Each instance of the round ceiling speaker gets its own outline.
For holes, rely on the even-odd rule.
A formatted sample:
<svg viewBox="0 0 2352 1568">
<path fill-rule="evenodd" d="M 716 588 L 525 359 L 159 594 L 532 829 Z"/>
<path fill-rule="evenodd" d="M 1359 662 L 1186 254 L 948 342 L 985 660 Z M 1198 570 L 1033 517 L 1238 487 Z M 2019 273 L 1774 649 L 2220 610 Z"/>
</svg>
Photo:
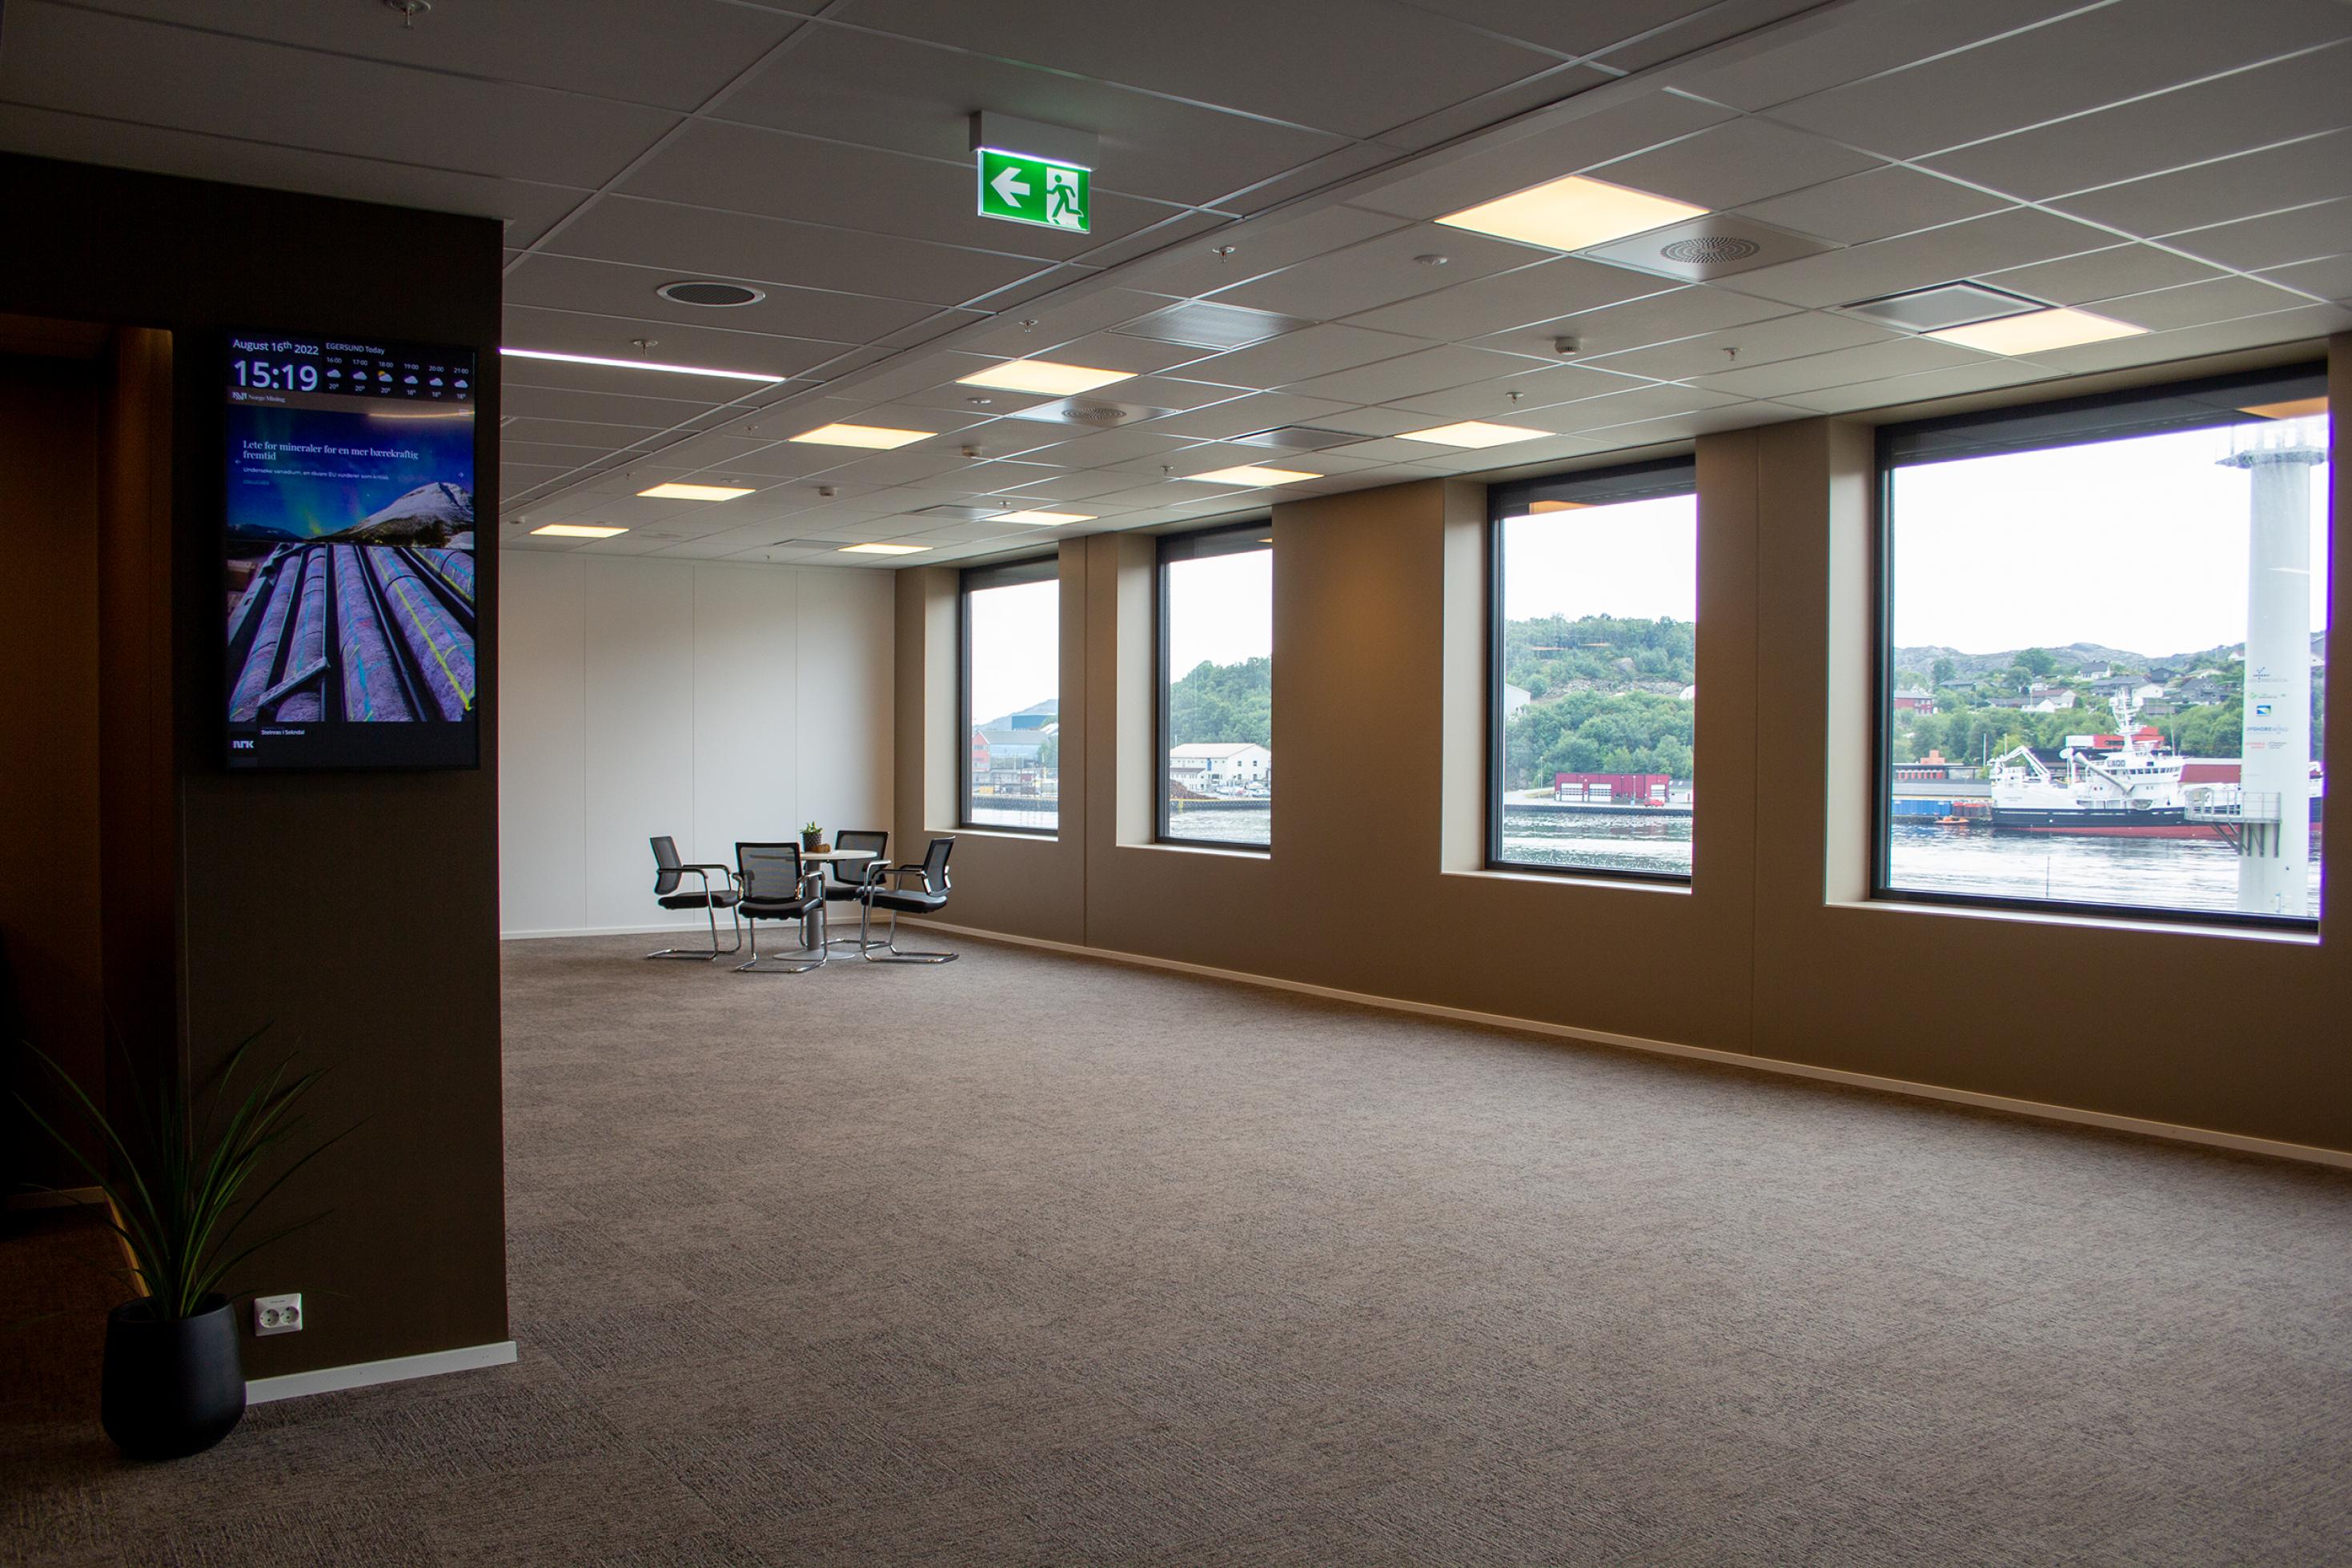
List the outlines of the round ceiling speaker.
<svg viewBox="0 0 2352 1568">
<path fill-rule="evenodd" d="M 725 308 L 749 305 L 764 298 L 764 291 L 740 284 L 702 280 L 669 282 L 655 290 L 659 296 L 675 303 L 707 308 Z"/>
<path fill-rule="evenodd" d="M 1761 246 L 1753 240 L 1731 235 L 1694 237 L 1672 242 L 1662 247 L 1660 253 L 1664 259 L 1684 265 L 1714 266 L 1746 259 L 1759 253 Z"/>
</svg>

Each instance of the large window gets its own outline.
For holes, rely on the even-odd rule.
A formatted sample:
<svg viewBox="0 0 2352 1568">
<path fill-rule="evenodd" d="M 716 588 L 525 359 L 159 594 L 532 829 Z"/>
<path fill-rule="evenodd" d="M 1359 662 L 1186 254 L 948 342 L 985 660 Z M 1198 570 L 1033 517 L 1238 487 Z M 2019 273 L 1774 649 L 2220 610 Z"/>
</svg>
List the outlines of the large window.
<svg viewBox="0 0 2352 1568">
<path fill-rule="evenodd" d="M 1882 895 L 2274 923 L 2315 921 L 2321 899 L 2320 802 L 2327 581 L 2327 420 L 2319 371 L 2255 374 L 1882 430 L 1882 633 L 1878 891 Z"/>
<path fill-rule="evenodd" d="M 1051 833 L 1057 826 L 1060 676 L 1058 568 L 1050 557 L 1007 565 L 967 570 L 961 580 L 961 713 L 964 739 L 962 820 L 964 825 Z"/>
<path fill-rule="evenodd" d="M 1496 486 L 1490 492 L 1493 560 L 1488 863 L 1498 867 L 1685 881 L 1691 873 L 1694 826 L 1697 507 L 1692 462 L 1684 459 Z"/>
<path fill-rule="evenodd" d="M 1262 520 L 1233 528 L 1165 537 L 1160 541 L 1160 744 L 1164 765 L 1160 772 L 1160 837 L 1164 841 L 1268 847 L 1275 784 L 1271 717 L 1273 554 L 1269 525 Z"/>
</svg>

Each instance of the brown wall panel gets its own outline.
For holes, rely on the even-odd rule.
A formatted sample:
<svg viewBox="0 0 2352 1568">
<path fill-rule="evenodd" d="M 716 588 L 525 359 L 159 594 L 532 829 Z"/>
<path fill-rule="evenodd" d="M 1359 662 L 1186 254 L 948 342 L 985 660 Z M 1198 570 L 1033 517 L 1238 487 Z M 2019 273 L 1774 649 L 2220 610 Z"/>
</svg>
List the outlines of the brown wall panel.
<svg viewBox="0 0 2352 1568">
<path fill-rule="evenodd" d="M 145 570 L 109 608 L 128 618 L 142 587 L 154 595 L 142 635 L 167 638 L 169 688 L 148 694 L 142 712 L 107 715 L 110 784 L 153 848 L 159 797 L 177 821 L 159 857 L 124 869 L 143 888 L 170 890 L 174 930 L 128 949 L 148 967 L 139 982 L 173 999 L 193 1071 L 205 1077 L 236 1040 L 262 1024 L 331 1073 L 314 1107 L 322 1130 L 356 1122 L 360 1129 L 282 1197 L 279 1218 L 331 1212 L 243 1272 L 248 1287 L 305 1291 L 310 1321 L 303 1333 L 246 1343 L 247 1375 L 257 1376 L 497 1341 L 507 1337 L 499 1066 L 496 682 L 486 676 L 479 695 L 482 767 L 460 772 L 230 775 L 220 767 L 219 342 L 230 327 L 472 345 L 479 358 L 476 500 L 480 517 L 495 517 L 500 246 L 496 222 L 0 155 L 0 208 L 56 218 L 16 226 L 0 255 L 0 310 L 164 329 L 173 344 L 139 350 L 171 374 L 170 411 L 124 409 L 122 420 L 169 438 L 167 538 L 109 538 L 127 570 Z M 497 551 L 486 523 L 480 554 L 479 669 L 497 670 Z M 115 444 L 110 494 L 156 488 L 140 465 L 154 443 L 128 437 Z M 111 804 L 107 854 L 119 852 Z"/>
<path fill-rule="evenodd" d="M 1276 507 L 1275 724 L 1280 766 L 1270 855 L 1149 845 L 1136 807 L 1149 769 L 1150 540 L 1108 534 L 1065 547 L 1065 593 L 1086 597 L 1085 639 L 1064 641 L 1088 693 L 1083 894 L 1069 889 L 1065 857 L 966 842 L 952 922 L 1364 993 L 2050 1104 L 2341 1150 L 2352 1149 L 2352 1067 L 2342 1046 L 2352 1005 L 2352 910 L 2333 898 L 2318 940 L 1866 903 L 1873 620 L 1873 433 L 1860 423 L 1814 419 L 1703 437 L 1698 443 L 1701 569 L 1695 873 L 1687 890 L 1462 870 L 1485 764 L 1442 752 L 1483 734 L 1484 666 L 1459 635 L 1461 616 L 1485 617 L 1483 507 L 1476 486 L 1433 480 Z M 923 683 L 956 678 L 931 594 L 951 573 L 900 573 L 899 799 L 959 738 Z M 2336 398 L 2352 381 L 2352 339 L 2332 346 Z M 2330 837 L 2352 831 L 2352 805 L 2336 791 Z M 2352 765 L 2342 725 L 2328 742 L 2332 773 Z"/>
</svg>

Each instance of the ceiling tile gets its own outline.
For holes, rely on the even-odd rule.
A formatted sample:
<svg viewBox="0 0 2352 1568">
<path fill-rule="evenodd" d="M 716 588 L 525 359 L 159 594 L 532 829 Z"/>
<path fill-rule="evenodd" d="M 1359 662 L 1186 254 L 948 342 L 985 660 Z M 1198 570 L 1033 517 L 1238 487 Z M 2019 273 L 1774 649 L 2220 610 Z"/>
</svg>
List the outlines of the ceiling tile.
<svg viewBox="0 0 2352 1568">
<path fill-rule="evenodd" d="M 1275 123 L 1016 62 L 994 47 L 974 53 L 934 47 L 855 27 L 820 28 L 727 100 L 725 117 L 849 142 L 955 161 L 969 157 L 969 113 L 978 106 L 1041 122 L 1085 127 L 1101 136 L 1100 172 L 1118 189 L 1144 197 L 1198 204 L 1274 177 L 1290 167 L 1346 147 L 1343 138 L 1300 125 Z"/>
<path fill-rule="evenodd" d="M 2346 131 L 2055 200 L 2056 208 L 2140 235 L 2158 236 L 2352 194 L 2352 131 Z"/>
<path fill-rule="evenodd" d="M 2032 209 L 2017 208 L 1935 229 L 1808 257 L 1739 275 L 1730 281 L 1742 292 L 1807 308 L 1845 303 L 2114 245 L 2116 236 L 2081 223 Z"/>
<path fill-rule="evenodd" d="M 1673 286 L 1664 279 L 1577 257 L 1560 256 L 1360 313 L 1349 324 L 1444 340 L 1458 340 L 1664 291 Z"/>
<path fill-rule="evenodd" d="M 852 343 L 867 341 L 932 318 L 937 308 L 913 301 L 887 299 L 864 293 L 833 292 L 753 280 L 753 286 L 767 287 L 767 298 L 748 306 L 713 308 L 676 304 L 655 293 L 665 283 L 715 276 L 709 268 L 640 267 L 536 253 L 521 260 L 506 279 L 507 304 L 588 312 L 643 321 Z"/>
<path fill-rule="evenodd" d="M 2119 0 L 2112 5 L 2076 13 L 2037 28 L 1778 106 L 1773 115 L 1787 123 L 1895 157 L 1912 158 L 2098 107 L 2352 35 L 2352 11 L 2326 0 L 2249 0 L 2219 6 L 2207 0 Z"/>
<path fill-rule="evenodd" d="M 1644 389 L 1652 384 L 1643 380 L 1581 365 L 1560 365 L 1508 378 L 1395 399 L 1393 407 L 1449 421 L 1475 418 L 1498 419 L 1507 416 L 1526 416 L 1556 404 Z"/>
<path fill-rule="evenodd" d="M 1297 394 L 1353 403 L 1383 402 L 1470 383 L 1492 381 L 1536 367 L 1536 362 L 1527 357 L 1455 345 L 1444 345 L 1368 365 L 1288 384 L 1285 389 Z"/>
<path fill-rule="evenodd" d="M 2344 97 L 2352 78 L 2352 43 L 2347 43 L 1968 147 L 1930 159 L 1931 167 L 2030 201 L 2094 188 L 2340 127 L 2345 121 Z"/>
<path fill-rule="evenodd" d="M 2249 270 L 2327 256 L 2352 249 L 2352 199 L 2342 198 L 2168 236 L 2166 244 L 2224 266 Z"/>
<path fill-rule="evenodd" d="M 714 0 L 680 0 L 652 10 L 635 0 L 502 0 L 495 5 L 446 7 L 412 27 L 362 6 L 320 5 L 307 0 L 115 0 L 109 10 L 278 41 L 307 49 L 683 110 L 698 107 L 744 66 L 802 26 L 798 14 L 823 9 L 820 0 L 789 0 L 754 9 Z"/>
<path fill-rule="evenodd" d="M 1729 370 L 1696 378 L 1698 386 L 1748 397 L 1767 398 L 1929 371 L 1981 364 L 1984 356 L 1977 351 L 1922 338 L 1903 337 L 1773 363 Z"/>
<path fill-rule="evenodd" d="M 1895 334 L 1853 319 L 1820 312 L 1802 312 L 1664 344 L 1584 361 L 1593 368 L 1665 380 L 1677 380 L 1739 367 L 1759 366 L 1783 360 L 1891 340 Z"/>
<path fill-rule="evenodd" d="M 2052 304 L 2071 305 L 2200 281 L 2222 275 L 2217 269 L 2152 245 L 2128 244 L 2082 254 L 2057 261 L 1975 275 L 1979 281 Z"/>
<path fill-rule="evenodd" d="M 1433 218 L 1685 136 L 1731 117 L 1728 110 L 1645 89 L 1609 87 L 1572 98 L 1558 110 L 1534 117 L 1534 123 L 1505 128 L 1495 135 L 1416 161 L 1406 172 L 1370 190 L 1349 193 L 1350 204 L 1408 217 Z"/>
<path fill-rule="evenodd" d="M 510 304 L 502 313 L 504 343 L 510 347 L 701 366 L 784 377 L 796 375 L 834 360 L 843 353 L 845 345 L 767 335 L 670 324 Z M 652 346 L 637 347 L 639 338 Z"/>
<path fill-rule="evenodd" d="M 2035 356 L 2037 363 L 2072 374 L 2159 363 L 2202 355 L 2302 340 L 2352 329 L 2352 311 L 2331 305 L 2315 304 L 2230 321 L 2109 340 Z"/>
<path fill-rule="evenodd" d="M 622 194 L 1027 256 L 1068 259 L 1174 214 L 1170 206 L 1121 194 L 1108 177 L 1097 177 L 1092 191 L 1090 235 L 980 216 L 974 168 L 970 157 L 951 162 L 835 142 L 734 124 L 690 123 L 617 187 Z"/>
<path fill-rule="evenodd" d="M 680 272 L 826 288 L 941 305 L 957 304 L 1031 275 L 1040 264 L 1027 259 L 886 235 L 863 234 L 618 196 L 604 197 L 548 244 L 556 254 Z"/>
<path fill-rule="evenodd" d="M 1244 396 L 1154 423 L 1154 428 L 1173 434 L 1219 441 L 1288 424 L 1311 424 L 1354 430 L 1358 425 L 1332 423 L 1334 417 L 1349 412 L 1344 404 L 1324 400 L 1283 393 L 1261 393 Z"/>
<path fill-rule="evenodd" d="M 1891 165 L 1740 207 L 1742 215 L 1851 246 L 1981 215 L 2012 204 L 2005 200 L 1912 169 Z"/>
<path fill-rule="evenodd" d="M 2093 302 L 2092 308 L 2099 314 L 2161 332 L 2295 308 L 2309 301 L 2273 285 L 2250 278 L 2227 277 L 2199 283 Z"/>
<path fill-rule="evenodd" d="M 958 0 L 862 0 L 856 17 L 861 26 L 946 44 L 971 54 L 1028 63 L 1351 136 L 1364 137 L 1549 67 L 1549 57 L 1403 5 L 1371 0 L 1328 0 L 1311 7 L 1270 6 L 1249 0 L 1201 0 L 1173 7 L 1107 6 L 1086 0 L 1035 0 L 1015 8 L 975 7 Z"/>
<path fill-rule="evenodd" d="M 1339 204 L 1299 215 L 1276 214 L 1228 226 L 1210 241 L 1178 247 L 1175 251 L 1132 266 L 1119 274 L 1122 284 L 1179 298 L 1205 295 L 1270 274 L 1308 257 L 1337 250 L 1401 227 L 1403 220 Z M 1230 255 L 1217 254 L 1224 246 L 1233 247 Z"/>
<path fill-rule="evenodd" d="M 1737 206 L 1861 172 L 1878 164 L 1879 160 L 1816 137 L 1755 120 L 1744 119 L 1717 125 L 1680 141 L 1592 169 L 1594 177 L 1715 210 Z"/>
<path fill-rule="evenodd" d="M 2043 23 L 2054 14 L 2052 0 L 1973 0 L 1959 5 L 1946 0 L 1891 0 L 1875 5 L 1841 7 L 1770 31 L 1721 50 L 1687 70 L 1669 69 L 1665 78 L 1675 87 L 1721 103 L 1756 111 L 1971 45 L 2013 29 Z"/>
<path fill-rule="evenodd" d="M 1328 323 L 1201 361 L 1191 368 L 1190 376 L 1261 391 L 1394 357 L 1431 346 L 1425 340 Z"/>
<path fill-rule="evenodd" d="M 1682 286 L 1599 308 L 1585 310 L 1475 340 L 1478 346 L 1537 354 L 1549 351 L 1556 337 L 1571 334 L 1578 340 L 1577 357 L 1585 359 L 1738 326 L 1790 313 L 1790 307 L 1706 286 Z"/>
<path fill-rule="evenodd" d="M 2352 254 L 2309 261 L 2269 271 L 2263 276 L 2271 280 L 2324 299 L 2340 302 L 2352 299 Z"/>
<path fill-rule="evenodd" d="M 1463 281 L 1523 266 L 1536 257 L 1527 246 L 1430 225 L 1416 225 L 1343 249 L 1302 260 L 1278 272 L 1221 290 L 1213 297 L 1217 302 L 1328 321 L 1434 291 Z M 1444 257 L 1442 263 L 1423 262 L 1426 256 Z"/>
<path fill-rule="evenodd" d="M 0 57 L 0 99 L 37 107 L 470 173 L 593 187 L 612 175 L 677 121 L 667 110 L 256 42 L 55 5 L 19 5 L 7 11 L 7 48 Z"/>
</svg>

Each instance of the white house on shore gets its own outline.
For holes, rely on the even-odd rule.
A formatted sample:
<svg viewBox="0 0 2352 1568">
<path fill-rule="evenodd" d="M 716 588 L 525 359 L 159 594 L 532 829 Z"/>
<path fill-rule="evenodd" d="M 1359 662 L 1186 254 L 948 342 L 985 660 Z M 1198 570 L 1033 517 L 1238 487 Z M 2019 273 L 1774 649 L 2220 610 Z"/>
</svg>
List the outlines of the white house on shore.
<svg viewBox="0 0 2352 1568">
<path fill-rule="evenodd" d="M 1271 783 L 1271 754 L 1269 748 L 1252 743 L 1218 742 L 1214 743 L 1188 743 L 1171 747 L 1169 758 L 1169 781 L 1203 794 L 1223 793 L 1253 785 Z"/>
</svg>

